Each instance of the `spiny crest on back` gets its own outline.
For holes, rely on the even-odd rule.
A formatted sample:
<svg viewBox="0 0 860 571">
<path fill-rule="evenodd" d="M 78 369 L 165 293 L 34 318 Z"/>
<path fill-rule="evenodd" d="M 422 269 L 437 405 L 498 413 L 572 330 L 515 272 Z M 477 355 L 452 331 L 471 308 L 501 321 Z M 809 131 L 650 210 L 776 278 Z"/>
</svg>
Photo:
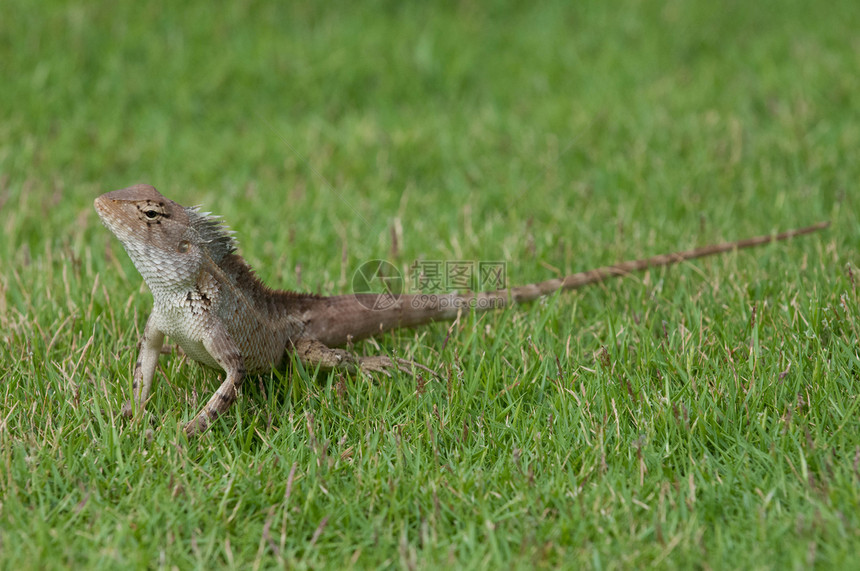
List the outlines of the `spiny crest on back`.
<svg viewBox="0 0 860 571">
<path fill-rule="evenodd" d="M 206 247 L 214 261 L 219 262 L 226 256 L 234 252 L 237 248 L 237 242 L 233 236 L 233 231 L 228 229 L 219 216 L 215 216 L 208 212 L 200 212 L 199 207 L 185 207 L 191 227 L 195 229 L 200 239 L 202 246 Z"/>
</svg>

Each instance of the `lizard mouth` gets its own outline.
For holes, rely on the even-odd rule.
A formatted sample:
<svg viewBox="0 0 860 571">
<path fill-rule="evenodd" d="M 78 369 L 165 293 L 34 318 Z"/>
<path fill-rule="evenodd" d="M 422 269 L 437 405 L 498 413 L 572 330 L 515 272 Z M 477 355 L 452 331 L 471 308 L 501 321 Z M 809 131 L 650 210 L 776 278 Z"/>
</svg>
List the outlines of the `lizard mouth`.
<svg viewBox="0 0 860 571">
<path fill-rule="evenodd" d="M 104 221 L 106 210 L 105 200 L 101 195 L 94 200 L 94 207 L 96 211 L 100 218 Z"/>
<path fill-rule="evenodd" d="M 102 224 L 114 234 L 118 236 L 117 232 L 119 228 L 119 225 L 116 217 L 111 215 L 109 204 L 110 200 L 105 198 L 104 196 L 99 196 L 94 201 L 94 207 Z"/>
<path fill-rule="evenodd" d="M 97 197 L 94 202 L 94 207 L 103 225 L 109 228 L 111 228 L 107 221 L 107 215 L 106 206 L 102 197 Z"/>
</svg>

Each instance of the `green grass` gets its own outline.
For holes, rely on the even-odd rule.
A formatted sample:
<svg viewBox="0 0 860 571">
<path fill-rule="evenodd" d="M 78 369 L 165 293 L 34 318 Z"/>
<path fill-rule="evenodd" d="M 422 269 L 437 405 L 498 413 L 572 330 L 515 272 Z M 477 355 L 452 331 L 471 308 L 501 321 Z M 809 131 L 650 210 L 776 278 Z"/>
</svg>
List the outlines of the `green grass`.
<svg viewBox="0 0 860 571">
<path fill-rule="evenodd" d="M 498 567 L 840 568 L 854 561 L 860 546 L 860 455 L 857 182 L 860 178 L 860 50 L 855 2 L 650 2 L 440 3 L 277 3 L 182 4 L 8 1 L 0 27 L 0 399 L 0 568 L 233 567 Z M 508 311 L 464 318 L 449 331 L 446 324 L 390 335 L 355 350 L 409 355 L 443 373 L 442 380 L 344 378 L 292 369 L 251 379 L 230 414 L 202 439 L 186 444 L 180 429 L 217 384 L 217 372 L 164 356 L 144 426 L 126 423 L 117 413 L 129 393 L 135 346 L 152 301 L 137 272 L 91 208 L 95 195 L 138 182 L 150 182 L 171 198 L 221 214 L 238 233 L 242 252 L 269 285 L 328 293 L 348 292 L 352 272 L 364 261 L 383 257 L 406 271 L 414 260 L 506 260 L 509 283 L 526 283 L 618 261 L 832 219 L 826 233 L 620 280 Z"/>
</svg>

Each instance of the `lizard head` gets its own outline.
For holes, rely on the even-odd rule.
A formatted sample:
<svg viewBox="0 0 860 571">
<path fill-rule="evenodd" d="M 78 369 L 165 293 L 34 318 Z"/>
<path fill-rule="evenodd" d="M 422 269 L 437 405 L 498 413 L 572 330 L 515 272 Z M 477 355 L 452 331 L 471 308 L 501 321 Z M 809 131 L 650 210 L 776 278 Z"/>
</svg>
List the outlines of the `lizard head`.
<svg viewBox="0 0 860 571">
<path fill-rule="evenodd" d="M 231 234 L 221 223 L 219 219 L 192 207 L 184 207 L 160 194 L 155 188 L 149 185 L 141 184 L 104 194 L 95 199 L 94 206 L 103 223 L 121 242 L 137 268 L 151 289 L 156 285 L 196 278 L 203 264 L 210 260 L 216 264 L 237 248 Z"/>
</svg>

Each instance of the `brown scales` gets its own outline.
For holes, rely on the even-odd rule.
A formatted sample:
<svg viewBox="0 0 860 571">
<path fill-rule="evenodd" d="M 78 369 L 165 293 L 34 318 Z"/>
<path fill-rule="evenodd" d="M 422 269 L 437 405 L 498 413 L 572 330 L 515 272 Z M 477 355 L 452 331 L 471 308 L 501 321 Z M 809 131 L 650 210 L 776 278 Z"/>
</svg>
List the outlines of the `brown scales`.
<svg viewBox="0 0 860 571">
<path fill-rule="evenodd" d="M 133 376 L 134 410 L 129 402 L 123 411 L 141 413 L 151 390 L 157 360 L 167 335 L 193 359 L 226 372 L 226 379 L 186 428 L 189 436 L 203 431 L 235 401 L 246 374 L 262 372 L 279 365 L 290 351 L 310 369 L 389 373 L 393 368 L 410 374 L 416 368 L 431 371 L 422 365 L 385 356 L 357 356 L 336 347 L 392 329 L 418 326 L 435 321 L 455 319 L 461 311 L 495 309 L 530 301 L 559 290 L 568 290 L 637 271 L 744 248 L 753 247 L 817 231 L 828 226 L 827 222 L 795 230 L 632 261 L 501 291 L 433 296 L 403 295 L 383 309 L 369 309 L 377 301 L 374 294 L 358 294 L 328 297 L 269 289 L 236 252 L 236 240 L 218 218 L 170 201 L 150 185 L 138 185 L 99 196 L 94 205 L 101 219 L 124 246 L 152 292 L 154 300 L 153 309 L 145 328 Z"/>
</svg>

